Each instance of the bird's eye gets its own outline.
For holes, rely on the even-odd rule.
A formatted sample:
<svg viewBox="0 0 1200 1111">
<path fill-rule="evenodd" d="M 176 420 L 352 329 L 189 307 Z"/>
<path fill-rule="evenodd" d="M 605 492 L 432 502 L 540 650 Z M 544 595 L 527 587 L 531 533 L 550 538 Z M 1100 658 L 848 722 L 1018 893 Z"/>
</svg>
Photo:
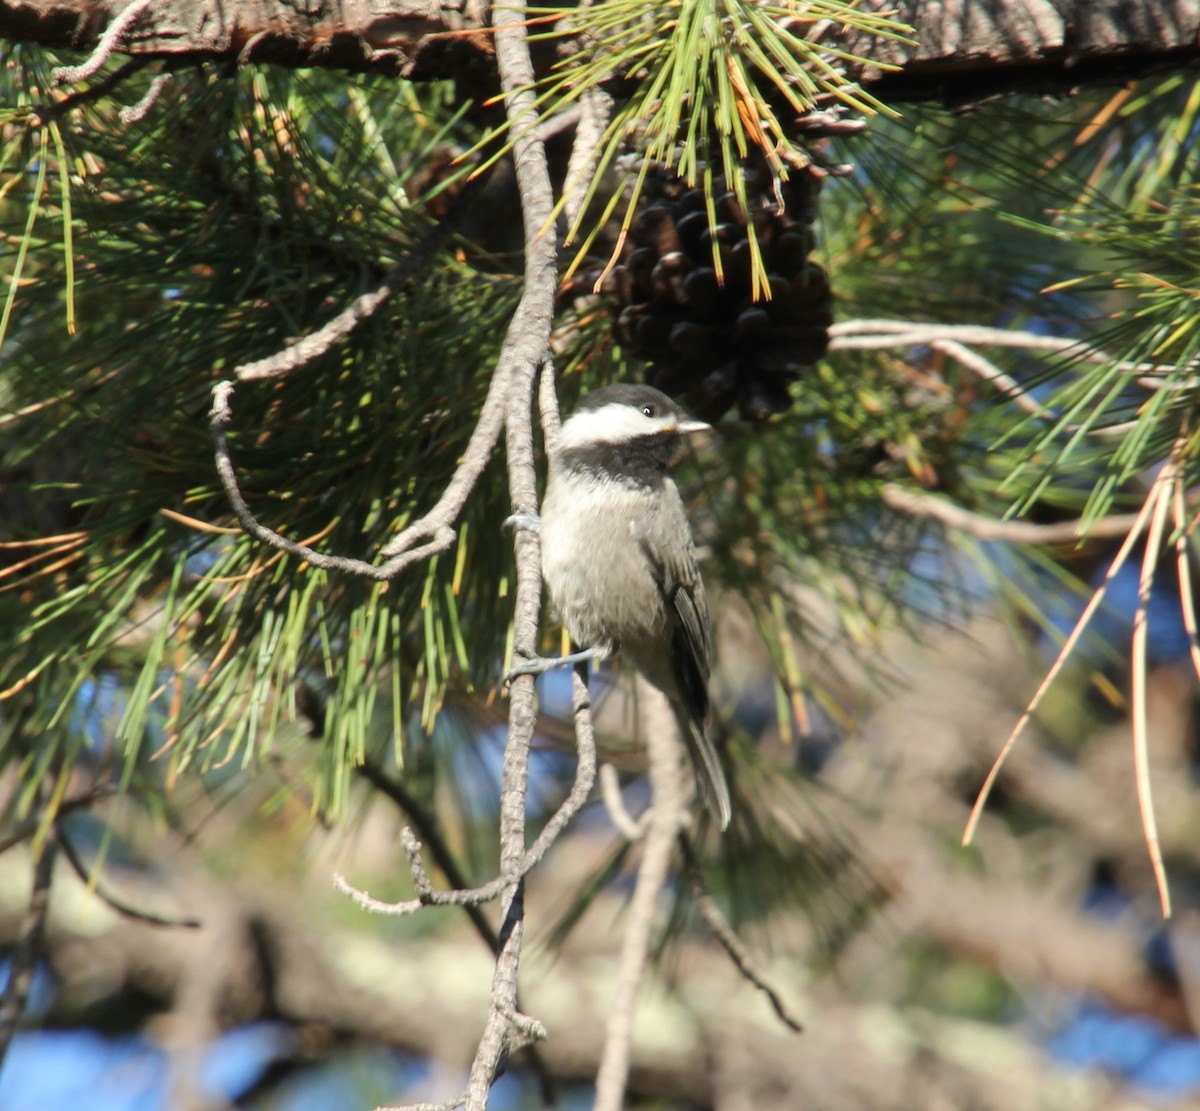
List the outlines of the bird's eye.
<svg viewBox="0 0 1200 1111">
<path fill-rule="evenodd" d="M 655 406 L 651 404 L 646 404 L 641 407 L 641 411 L 644 416 L 651 418 L 655 416 Z"/>
</svg>

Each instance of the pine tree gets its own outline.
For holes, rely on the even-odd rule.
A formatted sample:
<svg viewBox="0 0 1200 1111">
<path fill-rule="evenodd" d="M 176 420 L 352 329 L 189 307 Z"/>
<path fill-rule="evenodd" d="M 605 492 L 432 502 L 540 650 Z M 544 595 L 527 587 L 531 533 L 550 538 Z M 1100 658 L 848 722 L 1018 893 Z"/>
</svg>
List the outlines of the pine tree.
<svg viewBox="0 0 1200 1111">
<path fill-rule="evenodd" d="M 912 28 L 831 0 L 800 21 L 785 4 L 612 2 L 563 11 L 495 14 L 499 71 L 411 83 L 383 74 L 211 62 L 174 66 L 135 55 L 83 75 L 51 48 L 12 43 L 5 50 L 0 199 L 5 284 L 0 339 L 0 768 L 8 787 L 5 820 L 48 846 L 62 841 L 59 816 L 110 797 L 171 828 L 188 788 L 247 790 L 266 781 L 324 822 L 343 822 L 369 787 L 395 797 L 452 888 L 465 885 L 442 839 L 454 842 L 477 876 L 500 854 L 501 877 L 486 889 L 519 924 L 523 876 L 588 797 L 594 765 L 584 751 L 524 833 L 534 687 L 513 684 L 498 831 L 487 729 L 502 720 L 497 687 L 508 660 L 561 640 L 538 614 L 535 542 L 504 522 L 536 507 L 534 476 L 560 406 L 605 381 L 645 377 L 721 421 L 719 442 L 682 471 L 712 591 L 736 602 L 771 659 L 777 730 L 786 738 L 814 732 L 816 717 L 853 729 L 837 673 L 812 665 L 832 645 L 868 664 L 888 630 L 963 620 L 985 589 L 1031 626 L 1054 632 L 1045 583 L 1084 583 L 1125 536 L 1144 553 L 1143 593 L 1170 544 L 1178 544 L 1181 605 L 1189 615 L 1196 347 L 1195 89 L 1178 73 L 1048 101 L 1018 94 L 961 112 L 886 104 L 854 80 L 873 51 L 901 49 Z M 697 880 L 675 898 L 675 925 L 696 905 L 743 928 L 801 904 L 831 940 L 859 921 L 880 889 L 833 830 L 794 814 L 815 804 L 798 745 L 781 760 L 762 754 L 745 728 L 725 739 L 737 797 L 730 836 L 667 828 L 667 857 Z M 481 1106 L 503 1056 L 541 1033 L 497 996 L 467 1106 Z M 623 840 L 562 926 L 632 857 Z M 573 713 L 581 746 L 592 737 L 587 689 L 576 676 Z M 422 887 L 421 846 L 407 839 L 418 904 L 454 900 Z M 1144 710 L 1145 667 L 1134 639 L 1134 713 Z M 515 976 L 514 930 L 489 939 Z M 617 1063 L 600 1099 L 618 1107 L 625 1077 Z M 517 24 L 531 32 L 536 71 L 518 44 Z"/>
</svg>

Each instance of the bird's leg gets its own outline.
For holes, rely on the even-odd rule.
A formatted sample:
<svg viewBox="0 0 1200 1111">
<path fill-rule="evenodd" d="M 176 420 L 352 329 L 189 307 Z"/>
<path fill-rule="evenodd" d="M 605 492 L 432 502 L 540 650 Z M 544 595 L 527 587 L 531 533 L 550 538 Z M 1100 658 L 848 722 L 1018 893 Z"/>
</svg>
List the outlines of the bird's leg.
<svg viewBox="0 0 1200 1111">
<path fill-rule="evenodd" d="M 541 517 L 533 514 L 523 514 L 519 513 L 508 516 L 503 523 L 504 527 L 515 529 L 525 529 L 540 534 L 542 527 Z"/>
<path fill-rule="evenodd" d="M 540 675 L 552 670 L 577 664 L 605 658 L 608 653 L 602 647 L 594 647 L 559 657 L 543 657 L 537 656 L 526 659 L 515 665 L 504 675 L 503 684 L 506 688 L 517 677 L 525 675 Z"/>
</svg>

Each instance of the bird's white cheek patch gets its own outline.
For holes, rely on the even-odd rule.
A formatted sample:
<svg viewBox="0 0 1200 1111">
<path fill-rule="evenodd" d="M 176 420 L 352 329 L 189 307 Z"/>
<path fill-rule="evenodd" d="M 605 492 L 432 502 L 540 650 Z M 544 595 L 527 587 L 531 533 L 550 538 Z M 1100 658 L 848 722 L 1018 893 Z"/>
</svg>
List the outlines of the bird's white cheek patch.
<svg viewBox="0 0 1200 1111">
<path fill-rule="evenodd" d="M 597 443 L 618 443 L 666 431 L 675 426 L 672 419 L 647 417 L 636 407 L 623 404 L 608 404 L 594 410 L 589 410 L 572 415 L 562 426 L 558 443 L 559 450 L 566 450 Z"/>
</svg>

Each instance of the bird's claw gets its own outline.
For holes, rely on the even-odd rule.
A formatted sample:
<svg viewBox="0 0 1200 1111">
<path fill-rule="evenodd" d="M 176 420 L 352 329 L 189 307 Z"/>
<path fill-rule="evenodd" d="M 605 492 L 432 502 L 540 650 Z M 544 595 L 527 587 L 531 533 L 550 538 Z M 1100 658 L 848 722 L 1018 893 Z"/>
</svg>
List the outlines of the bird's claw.
<svg viewBox="0 0 1200 1111">
<path fill-rule="evenodd" d="M 505 672 L 502 681 L 502 686 L 507 689 L 516 678 L 526 675 L 531 675 L 535 676 L 543 674 L 559 665 L 559 661 L 555 658 L 533 657 L 515 665 Z"/>
<path fill-rule="evenodd" d="M 542 528 L 541 518 L 537 515 L 516 513 L 507 517 L 503 523 L 504 527 L 516 530 L 523 529 L 534 532 L 540 535 Z"/>
<path fill-rule="evenodd" d="M 537 656 L 527 657 L 509 669 L 503 676 L 502 687 L 506 690 L 516 678 L 527 675 L 539 676 L 553 670 L 603 658 L 603 653 L 598 649 L 593 648 L 559 657 L 545 657 Z"/>
</svg>

